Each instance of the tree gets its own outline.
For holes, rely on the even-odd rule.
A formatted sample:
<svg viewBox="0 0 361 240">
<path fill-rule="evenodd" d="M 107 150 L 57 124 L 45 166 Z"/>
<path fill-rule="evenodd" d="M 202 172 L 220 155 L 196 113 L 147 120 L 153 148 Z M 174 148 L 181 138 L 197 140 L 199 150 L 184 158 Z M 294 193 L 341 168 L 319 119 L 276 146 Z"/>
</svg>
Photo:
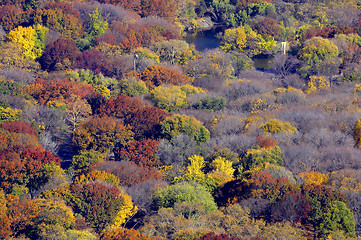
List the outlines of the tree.
<svg viewBox="0 0 361 240">
<path fill-rule="evenodd" d="M 243 159 L 242 158 L 243 165 L 243 169 L 246 170 L 252 170 L 258 167 L 263 167 L 266 163 L 270 163 L 278 165 L 282 165 L 283 163 L 283 155 L 279 146 L 275 146 L 275 147 L 264 148 L 252 149 L 248 149 Z"/>
<path fill-rule="evenodd" d="M 154 209 L 158 210 L 161 208 L 173 208 L 176 203 L 185 202 L 193 203 L 195 204 L 199 204 L 204 207 L 206 212 L 210 212 L 215 211 L 217 207 L 212 196 L 206 189 L 203 185 L 193 182 L 180 182 L 168 187 L 163 189 L 160 189 L 154 193 L 153 198 Z"/>
<path fill-rule="evenodd" d="M 154 167 L 160 164 L 156 156 L 157 148 L 160 140 L 144 139 L 140 142 L 136 141 L 130 142 L 127 146 L 120 148 L 116 154 L 116 160 L 128 160 L 133 162 L 137 164 L 138 165 L 148 167 Z"/>
<path fill-rule="evenodd" d="M 81 98 L 78 96 L 72 96 L 67 100 L 66 104 L 68 120 L 71 123 L 73 131 L 77 128 L 78 124 L 84 121 L 91 115 L 92 111 L 91 107 L 87 102 L 86 100 Z"/>
<path fill-rule="evenodd" d="M 32 194 L 43 186 L 48 182 L 50 177 L 45 170 L 44 166 L 51 163 L 60 164 L 60 158 L 56 157 L 50 152 L 46 151 L 39 147 L 29 147 L 11 146 L 0 152 L 0 164 L 2 169 L 0 172 L 0 186 L 4 189 L 6 193 L 10 193 L 12 191 L 16 191 L 15 188 L 23 187 L 24 191 L 28 191 Z"/>
<path fill-rule="evenodd" d="M 34 74 L 40 72 L 40 64 L 37 62 L 31 59 L 25 59 L 23 56 L 22 48 L 20 47 L 22 46 L 17 43 L 11 42 L 2 42 L 0 45 L 0 69 L 9 69 L 20 68 L 24 70 L 28 71 Z"/>
<path fill-rule="evenodd" d="M 9 122 L 5 122 L 1 124 L 0 128 L 4 129 L 10 132 L 17 133 L 23 133 L 35 135 L 37 134 L 35 130 L 33 129 L 29 123 L 18 121 L 13 121 Z"/>
<path fill-rule="evenodd" d="M 14 109 L 9 107 L 10 108 L 6 108 L 0 107 L 0 123 L 8 121 L 18 121 L 20 118 L 22 114 L 22 111 L 18 109 Z"/>
<path fill-rule="evenodd" d="M 162 176 L 156 168 L 152 167 L 145 167 L 138 165 L 133 162 L 123 161 L 108 161 L 99 164 L 96 169 L 107 171 L 112 173 L 120 179 L 119 185 L 129 187 L 134 186 L 140 183 L 143 183 L 147 181 L 154 181 L 161 180 Z"/>
<path fill-rule="evenodd" d="M 274 38 L 278 41 L 280 41 L 281 35 L 281 28 L 277 23 L 277 21 L 271 18 L 270 18 L 267 17 L 262 20 L 256 23 L 254 27 L 257 32 L 263 36 L 266 40 L 270 40 L 273 38 Z"/>
<path fill-rule="evenodd" d="M 282 221 L 287 220 L 294 224 L 297 223 L 306 224 L 307 220 L 311 213 L 311 207 L 309 202 L 307 198 L 303 195 L 299 189 L 295 190 L 292 190 L 284 195 L 280 200 L 275 203 L 271 205 L 271 217 L 273 221 Z"/>
<path fill-rule="evenodd" d="M 141 80 L 145 82 L 149 88 L 153 88 L 161 85 L 162 84 L 167 84 L 182 85 L 191 82 L 191 78 L 188 77 L 184 75 L 180 74 L 176 71 L 162 66 L 152 65 L 154 66 L 147 67 L 143 72 L 141 76 Z"/>
<path fill-rule="evenodd" d="M 175 17 L 176 11 L 176 2 L 173 0 L 165 2 L 161 0 L 143 0 L 141 4 L 142 11 L 141 14 L 143 17 L 152 16 L 156 16 L 164 18 L 173 21 Z"/>
<path fill-rule="evenodd" d="M 202 125 L 204 124 L 195 118 L 196 117 L 176 114 L 166 118 L 161 124 L 162 133 L 166 139 L 170 140 L 174 136 L 180 134 L 185 134 L 189 136 L 194 138 L 197 143 L 203 142 L 207 142 L 210 138 L 210 134 L 208 130 Z"/>
<path fill-rule="evenodd" d="M 35 202 L 32 200 L 24 197 L 20 197 L 10 194 L 6 196 L 7 213 L 10 220 L 10 228 L 13 236 L 17 237 L 20 236 L 25 235 L 25 236 L 29 234 L 29 230 L 33 226 L 35 218 L 39 213 L 39 209 Z"/>
<path fill-rule="evenodd" d="M 107 64 L 106 62 L 106 58 L 105 54 L 94 49 L 91 49 L 87 51 L 84 51 L 76 57 L 76 67 L 80 69 L 88 69 L 95 73 L 96 74 L 98 74 L 103 71 L 104 72 L 105 67 L 103 67 Z M 90 84 L 94 86 L 95 84 L 90 83 Z M 96 84 L 96 85 L 100 85 L 98 84 Z"/>
<path fill-rule="evenodd" d="M 332 201 L 329 206 L 328 212 L 325 214 L 324 225 L 325 226 L 322 230 L 322 235 L 327 235 L 338 230 L 341 230 L 345 232 L 348 236 L 353 237 L 355 236 L 355 222 L 354 217 L 352 212 L 347 206 L 344 202 L 338 201 Z"/>
<path fill-rule="evenodd" d="M 154 139 L 161 138 L 161 127 L 160 123 L 166 119 L 164 118 L 171 116 L 171 114 L 157 107 L 146 107 L 135 111 L 131 111 L 131 113 L 126 116 L 125 122 L 132 126 L 132 130 L 134 133 L 134 138 L 137 140 L 141 140 L 144 138 L 149 138 Z"/>
<path fill-rule="evenodd" d="M 168 111 L 175 111 L 179 110 L 187 105 L 186 99 L 187 95 L 179 86 L 169 86 L 163 85 L 155 88 L 150 92 L 151 96 L 151 100 L 155 103 L 155 105 L 161 109 Z"/>
<path fill-rule="evenodd" d="M 297 128 L 293 127 L 289 122 L 284 122 L 280 120 L 276 119 L 271 119 L 271 120 L 261 127 L 265 134 L 266 133 L 279 133 L 284 132 L 293 133 L 297 132 Z"/>
<path fill-rule="evenodd" d="M 275 202 L 280 199 L 288 192 L 292 189 L 292 185 L 290 181 L 286 178 L 282 177 L 278 178 L 274 178 L 268 171 L 264 170 L 259 172 L 252 175 L 249 181 L 250 196 L 254 198 L 264 198 L 269 200 Z"/>
<path fill-rule="evenodd" d="M 225 33 L 221 43 L 221 47 L 224 51 L 228 52 L 232 51 L 245 52 L 249 55 L 252 56 L 256 55 L 261 54 L 268 51 L 272 51 L 276 45 L 276 41 L 274 39 L 266 40 L 259 34 L 254 31 L 247 25 L 232 29 L 226 29 Z"/>
<path fill-rule="evenodd" d="M 36 24 L 40 24 L 54 30 L 58 31 L 65 38 L 77 39 L 79 37 L 83 35 L 82 25 L 79 16 L 79 12 L 73 9 L 72 8 L 69 3 L 48 3 L 44 9 L 38 8 L 32 12 L 31 16 L 31 20 Z"/>
<path fill-rule="evenodd" d="M 168 61 L 172 64 L 178 63 L 179 64 L 185 64 L 190 60 L 198 58 L 199 56 L 194 48 L 190 47 L 189 44 L 182 40 L 170 40 L 168 41 L 163 41 L 155 43 L 153 47 L 153 51 L 154 51 L 159 55 L 159 59 L 162 61 Z"/>
<path fill-rule="evenodd" d="M 308 64 L 300 70 L 304 72 L 308 75 L 317 75 L 318 71 L 322 63 L 337 57 L 339 53 L 338 47 L 327 39 L 320 37 L 314 37 L 304 42 L 302 49 L 298 53 L 301 60 Z"/>
<path fill-rule="evenodd" d="M 78 54 L 78 50 L 76 44 L 73 40 L 60 38 L 53 43 L 48 45 L 45 49 L 42 56 L 40 57 L 39 61 L 41 65 L 44 70 L 52 71 L 58 69 L 67 68 L 72 66 Z"/>
<path fill-rule="evenodd" d="M 192 107 L 195 109 L 200 109 L 212 112 L 218 111 L 222 110 L 225 106 L 226 104 L 226 100 L 224 97 L 216 96 L 212 97 L 208 96 L 205 97 L 200 99 L 196 102 L 194 103 Z"/>
<path fill-rule="evenodd" d="M 27 86 L 26 90 L 29 94 L 41 104 L 51 105 L 52 102 L 54 102 L 64 106 L 64 110 L 66 110 L 66 103 L 71 99 L 76 97 L 83 98 L 89 95 L 94 94 L 95 90 L 92 86 L 86 83 L 79 83 L 65 79 L 45 80 L 38 77 L 34 84 Z"/>
<path fill-rule="evenodd" d="M 221 48 L 226 52 L 237 51 L 243 51 L 243 50 L 246 46 L 247 39 L 246 32 L 244 27 L 237 27 L 239 28 L 229 29 L 225 30 L 225 32 L 222 40 L 222 44 Z"/>
<path fill-rule="evenodd" d="M 34 59 L 38 59 L 42 54 L 43 51 L 45 47 L 45 39 L 48 32 L 47 28 L 39 24 L 38 24 L 33 27 L 29 26 L 31 27 L 24 28 L 20 26 L 17 28 L 9 32 L 6 36 L 10 41 L 16 42 L 22 45 L 23 55 L 28 58 Z"/>
<path fill-rule="evenodd" d="M 101 14 L 98 9 L 97 7 L 94 12 L 91 14 L 89 14 L 90 20 L 90 32 L 88 36 L 91 40 L 103 34 L 107 31 L 108 27 L 108 22 L 103 20 Z"/>
<path fill-rule="evenodd" d="M 2 189 L 0 189 L 0 224 L 2 227 L 0 230 L 0 238 L 5 239 L 10 238 L 11 235 L 13 235 L 13 233 L 11 229 L 11 220 L 8 215 L 7 199 Z"/>
<path fill-rule="evenodd" d="M 4 5 L 0 7 L 0 24 L 4 29 L 7 32 L 13 29 L 18 26 L 21 22 L 23 14 L 23 12 L 19 6 L 12 4 L 4 4 Z"/>
<path fill-rule="evenodd" d="M 55 235 L 63 233 L 67 230 L 73 228 L 75 224 L 75 219 L 72 209 L 66 206 L 64 202 L 51 200 L 52 199 L 36 199 L 35 203 L 39 209 L 39 213 L 34 219 L 34 224 L 33 226 L 35 233 L 39 238 L 43 239 L 50 236 L 54 234 Z"/>
<path fill-rule="evenodd" d="M 151 238 L 145 235 L 141 234 L 138 230 L 132 229 L 117 229 L 115 230 L 107 231 L 101 235 L 101 236 L 100 240 L 151 240 Z"/>
<path fill-rule="evenodd" d="M 70 166 L 70 170 L 74 171 L 75 176 L 80 176 L 80 175 L 89 173 L 91 169 L 94 164 L 104 162 L 105 160 L 105 155 L 92 149 L 88 151 L 82 151 L 77 155 L 73 156 L 72 162 Z"/>
<path fill-rule="evenodd" d="M 217 158 L 213 160 L 211 164 L 212 168 L 212 172 L 207 176 L 209 177 L 215 180 L 216 180 L 216 185 L 218 186 L 222 185 L 227 182 L 234 180 L 233 173 L 234 175 L 235 170 L 232 166 L 232 162 L 225 159 L 226 158 L 221 157 L 217 157 Z"/>
<path fill-rule="evenodd" d="M 121 95 L 125 95 L 130 97 L 134 97 L 143 95 L 149 93 L 148 88 L 144 82 L 135 78 L 129 77 L 131 78 L 123 78 L 123 79 L 119 81 L 119 86 L 118 84 L 120 96 Z"/>
<path fill-rule="evenodd" d="M 343 218 L 342 215 L 344 215 L 347 223 L 342 227 L 349 226 L 347 227 L 352 233 L 352 228 L 350 228 L 349 221 L 350 212 L 346 211 L 344 205 L 337 203 L 331 203 L 335 201 L 345 202 L 347 201 L 344 195 L 325 186 L 319 185 L 312 185 L 304 184 L 301 189 L 303 193 L 309 201 L 311 206 L 311 212 L 310 216 L 308 220 L 312 225 L 314 229 L 314 237 L 322 237 L 326 236 L 333 224 L 330 216 L 336 213 L 331 213 L 330 210 L 331 205 L 333 205 L 333 211 L 337 212 L 336 208 L 340 207 L 339 213 L 342 214 L 336 218 L 334 215 L 334 220 Z"/>
<path fill-rule="evenodd" d="M 230 236 L 226 234 L 222 234 L 218 235 L 216 233 L 212 232 L 211 232 L 209 233 L 208 233 L 199 238 L 195 238 L 192 240 L 239 240 L 239 238 L 235 237 L 230 237 Z"/>
<path fill-rule="evenodd" d="M 120 119 L 124 120 L 127 116 L 133 114 L 131 113 L 136 112 L 145 107 L 141 99 L 136 97 L 132 98 L 127 96 L 121 95 L 123 96 L 119 96 L 108 99 L 104 104 L 99 107 L 98 112 L 100 116 L 111 116 Z"/>
<path fill-rule="evenodd" d="M 41 54 L 42 50 L 40 46 L 35 47 L 36 33 L 36 29 L 30 26 L 31 27 L 22 28 L 24 27 L 20 26 L 19 27 L 9 32 L 6 36 L 11 41 L 19 43 L 22 47 L 22 49 L 24 57 L 35 59 L 42 55 Z M 37 25 L 38 31 L 40 32 L 42 27 L 44 30 L 46 29 L 39 25 Z M 42 35 L 45 37 L 45 34 Z"/>
<path fill-rule="evenodd" d="M 312 93 L 310 94 L 317 92 L 328 91 L 330 88 L 330 82 L 326 77 L 322 76 L 310 76 L 308 82 L 307 86 L 308 88 L 306 91 L 306 93 Z"/>
<path fill-rule="evenodd" d="M 80 213 L 93 228 L 95 228 L 98 233 L 102 232 L 107 226 L 110 226 L 115 223 L 117 217 L 119 212 L 123 210 L 125 205 L 126 200 L 125 195 L 122 191 L 115 187 L 111 187 L 99 182 L 88 182 L 90 183 L 78 184 L 72 185 L 70 188 L 72 196 L 69 200 L 71 205 L 73 206 L 76 213 Z"/>
<path fill-rule="evenodd" d="M 361 119 L 358 119 L 355 124 L 354 129 L 354 138 L 356 142 L 356 144 L 360 149 L 361 147 Z"/>
<path fill-rule="evenodd" d="M 104 153 L 114 150 L 112 149 L 119 144 L 124 146 L 128 144 L 129 141 L 133 140 L 133 133 L 128 126 L 125 126 L 122 121 L 118 120 L 114 120 L 109 117 L 102 117 L 95 116 L 84 122 L 82 122 L 74 132 L 73 141 L 76 147 L 81 150 L 90 150 L 92 149 Z"/>
</svg>

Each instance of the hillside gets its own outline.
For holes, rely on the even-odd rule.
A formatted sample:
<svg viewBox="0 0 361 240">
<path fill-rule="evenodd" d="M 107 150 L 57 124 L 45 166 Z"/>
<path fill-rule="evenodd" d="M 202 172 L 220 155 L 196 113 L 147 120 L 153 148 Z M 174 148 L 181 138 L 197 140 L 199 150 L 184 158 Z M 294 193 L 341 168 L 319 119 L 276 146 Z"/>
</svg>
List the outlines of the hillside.
<svg viewBox="0 0 361 240">
<path fill-rule="evenodd" d="M 361 1 L 247 0 L 118 0 L 78 1 L 0 0 L 0 239 L 75 239 L 90 240 L 143 239 L 238 240 L 361 239 Z"/>
</svg>

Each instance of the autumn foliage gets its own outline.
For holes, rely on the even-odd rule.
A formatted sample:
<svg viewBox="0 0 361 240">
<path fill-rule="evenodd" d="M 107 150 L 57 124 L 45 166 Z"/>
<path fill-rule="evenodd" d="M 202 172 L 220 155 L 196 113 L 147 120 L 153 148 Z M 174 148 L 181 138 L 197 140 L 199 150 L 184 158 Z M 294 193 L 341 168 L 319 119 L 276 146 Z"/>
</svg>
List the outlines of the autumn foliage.
<svg viewBox="0 0 361 240">
<path fill-rule="evenodd" d="M 145 69 L 141 76 L 141 79 L 146 83 L 148 87 L 153 88 L 162 84 L 167 84 L 180 85 L 185 84 L 190 82 L 191 80 L 190 78 L 184 75 L 180 74 L 176 71 L 162 66 L 153 65 Z"/>
<path fill-rule="evenodd" d="M 119 149 L 116 155 L 120 157 L 116 157 L 123 160 L 127 160 L 135 163 L 138 165 L 146 167 L 154 167 L 158 165 L 159 163 L 155 155 L 157 151 L 158 143 L 159 145 L 159 140 L 145 139 L 139 142 L 137 141 L 130 142 L 127 146 L 124 147 Z"/>
<path fill-rule="evenodd" d="M 121 120 L 114 120 L 109 117 L 93 117 L 88 120 L 79 124 L 78 128 L 74 131 L 73 141 L 75 145 L 81 150 L 90 150 L 92 149 L 101 152 L 107 152 L 112 151 L 114 147 L 119 146 L 117 145 L 123 146 L 127 145 L 129 141 L 133 140 L 133 133 L 128 126 L 124 125 Z"/>
</svg>

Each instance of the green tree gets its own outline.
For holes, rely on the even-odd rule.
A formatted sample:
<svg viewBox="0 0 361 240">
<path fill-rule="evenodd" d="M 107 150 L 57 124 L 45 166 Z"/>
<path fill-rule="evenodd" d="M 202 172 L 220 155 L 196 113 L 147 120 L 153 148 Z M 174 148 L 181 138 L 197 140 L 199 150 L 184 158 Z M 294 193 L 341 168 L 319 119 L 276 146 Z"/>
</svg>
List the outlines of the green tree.
<svg viewBox="0 0 361 240">
<path fill-rule="evenodd" d="M 88 151 L 82 151 L 77 155 L 73 156 L 72 162 L 69 170 L 74 171 L 75 176 L 80 176 L 78 175 L 86 174 L 89 172 L 91 167 L 96 163 L 105 161 L 105 157 L 104 153 L 99 152 L 92 149 Z"/>
<path fill-rule="evenodd" d="M 39 209 L 39 214 L 35 217 L 34 222 L 34 226 L 36 233 L 40 239 L 45 239 L 51 236 L 64 234 L 66 230 L 73 228 L 75 224 L 75 218 L 73 213 L 70 207 L 66 206 L 64 202 L 51 200 L 52 199 L 37 199 L 35 202 Z"/>
<path fill-rule="evenodd" d="M 153 89 L 150 93 L 150 97 L 152 101 L 156 104 L 156 106 L 167 111 L 176 111 L 187 106 L 187 97 L 190 95 L 200 93 L 205 91 L 200 88 L 189 85 L 178 86 L 168 85 L 162 85 Z"/>
<path fill-rule="evenodd" d="M 338 230 L 341 230 L 351 237 L 355 237 L 355 220 L 352 212 L 347 206 L 344 202 L 338 201 L 332 201 L 328 209 L 328 211 L 324 216 L 324 220 L 323 225 L 322 232 L 325 236 L 330 234 Z"/>
<path fill-rule="evenodd" d="M 270 163 L 278 165 L 282 165 L 283 163 L 283 155 L 279 146 L 275 146 L 273 147 L 265 148 L 251 149 L 247 150 L 247 151 L 244 158 L 243 159 L 243 166 L 244 170 L 251 170 L 257 167 L 261 166 L 263 167 L 265 163 Z"/>
<path fill-rule="evenodd" d="M 197 143 L 203 142 L 207 142 L 209 140 L 210 136 L 209 130 L 202 125 L 204 124 L 195 118 L 196 117 L 176 114 L 166 118 L 161 124 L 162 133 L 166 139 L 170 140 L 174 136 L 180 134 L 185 134 L 189 136 L 194 138 Z"/>
<path fill-rule="evenodd" d="M 173 185 L 156 191 L 153 196 L 153 200 L 154 208 L 157 210 L 161 208 L 173 208 L 176 203 L 187 202 L 201 205 L 205 208 L 206 212 L 209 212 L 217 210 L 217 205 L 216 205 L 212 196 L 206 189 L 203 185 L 193 182 L 180 182 Z"/>
<path fill-rule="evenodd" d="M 20 118 L 22 114 L 22 111 L 18 109 L 8 108 L 6 108 L 0 107 L 0 122 L 11 121 L 18 121 Z"/>
<path fill-rule="evenodd" d="M 108 22 L 103 20 L 103 19 L 99 10 L 96 7 L 96 10 L 92 13 L 89 14 L 90 20 L 90 32 L 88 37 L 91 39 L 94 39 L 99 36 L 103 34 L 107 31 L 108 27 Z"/>
<path fill-rule="evenodd" d="M 151 96 L 151 98 L 155 103 L 156 106 L 167 111 L 175 111 L 179 110 L 187 105 L 186 99 L 187 95 L 179 86 L 170 86 L 162 85 L 155 88 L 150 92 Z"/>
<path fill-rule="evenodd" d="M 321 37 L 314 37 L 304 42 L 302 49 L 300 50 L 298 54 L 301 60 L 308 64 L 300 69 L 301 73 L 305 76 L 312 75 L 319 75 L 320 71 L 322 73 L 324 67 L 327 67 L 328 62 L 331 64 L 337 62 L 335 59 L 339 54 L 339 50 L 337 46 L 329 40 Z"/>
<path fill-rule="evenodd" d="M 120 80 L 118 85 L 119 89 L 119 93 L 122 95 L 125 95 L 130 97 L 134 97 L 143 95 L 148 93 L 148 89 L 146 85 L 143 81 L 139 80 L 135 79 L 137 78 L 127 77 L 129 78 L 124 78 Z"/>
</svg>

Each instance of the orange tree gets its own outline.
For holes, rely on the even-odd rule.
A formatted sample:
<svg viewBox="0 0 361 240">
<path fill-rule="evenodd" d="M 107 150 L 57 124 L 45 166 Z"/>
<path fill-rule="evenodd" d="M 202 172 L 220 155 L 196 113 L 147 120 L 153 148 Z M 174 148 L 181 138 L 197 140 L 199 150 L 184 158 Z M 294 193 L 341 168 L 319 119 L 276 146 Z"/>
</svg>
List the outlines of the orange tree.
<svg viewBox="0 0 361 240">
<path fill-rule="evenodd" d="M 104 117 L 94 116 L 88 120 L 80 123 L 74 133 L 73 137 L 73 141 L 76 147 L 80 150 L 90 150 L 92 149 L 101 152 L 107 152 L 112 151 L 115 146 L 119 144 L 122 145 L 127 145 L 129 141 L 133 141 L 133 133 L 129 127 L 125 125 L 122 121 L 118 120 L 114 120 L 110 117 Z"/>
</svg>

